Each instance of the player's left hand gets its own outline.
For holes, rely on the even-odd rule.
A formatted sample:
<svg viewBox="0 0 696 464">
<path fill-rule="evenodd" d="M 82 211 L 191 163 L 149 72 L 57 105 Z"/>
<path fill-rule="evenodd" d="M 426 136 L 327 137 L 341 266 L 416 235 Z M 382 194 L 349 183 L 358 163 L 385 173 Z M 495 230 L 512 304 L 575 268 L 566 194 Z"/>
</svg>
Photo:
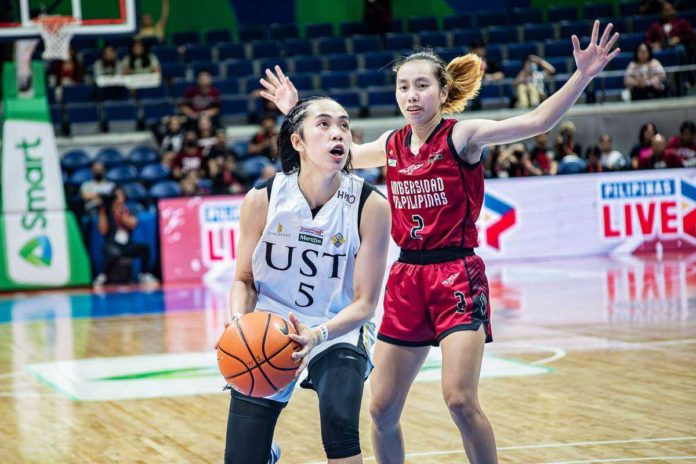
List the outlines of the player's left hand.
<svg viewBox="0 0 696 464">
<path fill-rule="evenodd" d="M 586 76 L 592 78 L 601 72 L 608 63 L 611 60 L 621 51 L 617 47 L 613 52 L 609 53 L 619 37 L 619 33 L 615 33 L 609 38 L 614 24 L 609 23 L 605 29 L 600 39 L 598 41 L 600 25 L 599 19 L 594 22 L 590 43 L 587 48 L 582 51 L 579 40 L 576 35 L 572 35 L 571 39 L 573 44 L 573 53 L 577 68 L 581 72 Z"/>
<path fill-rule="evenodd" d="M 290 321 L 294 326 L 298 334 L 289 334 L 289 337 L 294 341 L 302 346 L 301 350 L 292 354 L 292 357 L 295 361 L 300 363 L 299 367 L 296 372 L 295 377 L 296 379 L 307 366 L 309 359 L 309 355 L 311 351 L 319 342 L 321 335 L 317 331 L 318 329 L 308 327 L 297 319 L 291 311 L 289 317 Z"/>
</svg>

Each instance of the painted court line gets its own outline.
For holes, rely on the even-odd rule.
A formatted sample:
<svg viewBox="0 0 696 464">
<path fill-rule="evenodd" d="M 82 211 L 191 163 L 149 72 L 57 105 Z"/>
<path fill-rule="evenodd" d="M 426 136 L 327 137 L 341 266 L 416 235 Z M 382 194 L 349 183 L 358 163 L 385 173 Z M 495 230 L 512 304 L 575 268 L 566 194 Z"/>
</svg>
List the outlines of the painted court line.
<svg viewBox="0 0 696 464">
<path fill-rule="evenodd" d="M 651 461 L 661 461 L 668 460 L 672 461 L 679 460 L 696 460 L 696 456 L 660 456 L 662 457 L 638 458 L 619 458 L 599 459 L 576 461 L 563 461 L 543 463 L 544 464 L 573 464 L 596 463 L 621 462 L 628 462 Z"/>
<path fill-rule="evenodd" d="M 589 441 L 562 443 L 545 443 L 522 445 L 503 447 L 497 447 L 498 451 L 508 451 L 530 449 L 559 448 L 563 448 L 587 446 L 600 446 L 620 444 L 641 443 L 669 442 L 682 441 L 692 441 L 696 440 L 696 436 L 688 436 L 686 437 L 644 438 L 617 440 Z M 574 461 L 547 463 L 545 464 L 568 464 L 602 462 L 626 462 L 665 459 L 694 460 L 696 456 L 678 456 L 676 457 L 642 458 L 617 458 L 606 460 Z M 460 454 L 465 454 L 463 449 L 455 450 L 431 451 L 405 454 L 407 458 Z M 375 457 L 366 457 L 363 461 L 375 461 Z M 309 464 L 321 464 L 326 461 L 310 462 Z"/>
</svg>

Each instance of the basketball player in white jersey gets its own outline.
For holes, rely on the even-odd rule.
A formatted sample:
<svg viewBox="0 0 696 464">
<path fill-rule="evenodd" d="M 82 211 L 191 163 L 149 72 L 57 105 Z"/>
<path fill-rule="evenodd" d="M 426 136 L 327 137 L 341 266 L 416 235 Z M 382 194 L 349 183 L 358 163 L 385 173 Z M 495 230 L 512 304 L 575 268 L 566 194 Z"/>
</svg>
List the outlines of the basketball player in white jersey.
<svg viewBox="0 0 696 464">
<path fill-rule="evenodd" d="M 323 97 L 313 97 L 296 104 L 283 122 L 278 138 L 278 149 L 283 171 L 248 193 L 241 207 L 237 266 L 231 294 L 231 309 L 233 318 L 257 309 L 272 312 L 294 323 L 299 333 L 292 338 L 304 347 L 293 355 L 301 363 L 300 371 L 308 366 L 308 376 L 301 386 L 316 390 L 319 398 L 322 440 L 329 463 L 362 463 L 358 425 L 364 382 L 371 368 L 368 345 L 373 341 L 374 326 L 371 322 L 379 297 L 385 268 L 389 237 L 390 211 L 386 199 L 360 178 L 349 173 L 352 139 L 346 110 L 334 100 Z M 268 398 L 251 398 L 233 390 L 228 420 L 225 462 L 229 464 L 263 464 L 277 462 L 279 452 L 272 439 L 277 418 L 291 396 L 294 384 Z"/>
</svg>

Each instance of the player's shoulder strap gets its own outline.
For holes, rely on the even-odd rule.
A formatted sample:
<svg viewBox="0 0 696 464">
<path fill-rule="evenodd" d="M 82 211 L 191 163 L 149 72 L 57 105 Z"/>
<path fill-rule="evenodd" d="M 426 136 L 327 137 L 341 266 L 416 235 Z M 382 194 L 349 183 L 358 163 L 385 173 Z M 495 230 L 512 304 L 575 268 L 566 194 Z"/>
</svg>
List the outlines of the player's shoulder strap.
<svg viewBox="0 0 696 464">
<path fill-rule="evenodd" d="M 272 191 L 273 183 L 275 179 L 275 175 L 266 180 L 262 181 L 259 182 L 255 184 L 254 188 L 258 190 L 261 190 L 265 188 L 267 192 L 267 197 L 270 203 L 270 200 Z"/>
<path fill-rule="evenodd" d="M 374 186 L 366 181 L 363 181 L 360 197 L 358 211 L 358 229 L 359 231 L 361 222 L 363 209 L 364 205 L 371 194 L 374 192 L 379 195 L 386 199 L 386 196 L 381 192 Z"/>
</svg>

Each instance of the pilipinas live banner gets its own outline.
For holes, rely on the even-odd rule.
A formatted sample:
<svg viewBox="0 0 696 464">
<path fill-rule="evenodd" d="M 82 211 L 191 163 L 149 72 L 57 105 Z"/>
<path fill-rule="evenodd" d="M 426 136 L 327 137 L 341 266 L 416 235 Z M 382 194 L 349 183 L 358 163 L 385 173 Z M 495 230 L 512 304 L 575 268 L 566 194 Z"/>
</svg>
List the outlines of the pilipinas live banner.
<svg viewBox="0 0 696 464">
<path fill-rule="evenodd" d="M 37 62 L 32 68 L 35 84 L 34 95 L 30 98 L 17 97 L 16 72 L 12 63 L 6 63 L 3 70 L 4 120 L 2 133 L 2 150 L 0 202 L 0 290 L 7 290 L 89 284 L 91 280 L 90 265 L 74 216 L 66 210 L 59 157 L 45 93 L 43 64 Z"/>
<path fill-rule="evenodd" d="M 487 260 L 510 259 L 527 259 L 679 251 L 696 252 L 696 168 L 648 171 L 497 180 L 486 180 L 484 206 L 479 219 L 479 247 L 476 252 Z M 239 210 L 243 196 L 224 196 L 162 200 L 159 205 L 163 277 L 166 282 L 189 281 L 230 285 L 237 253 L 236 242 L 239 236 Z M 392 262 L 398 255 L 398 248 L 392 242 L 388 259 Z M 412 201 L 420 201 L 417 193 Z"/>
</svg>

